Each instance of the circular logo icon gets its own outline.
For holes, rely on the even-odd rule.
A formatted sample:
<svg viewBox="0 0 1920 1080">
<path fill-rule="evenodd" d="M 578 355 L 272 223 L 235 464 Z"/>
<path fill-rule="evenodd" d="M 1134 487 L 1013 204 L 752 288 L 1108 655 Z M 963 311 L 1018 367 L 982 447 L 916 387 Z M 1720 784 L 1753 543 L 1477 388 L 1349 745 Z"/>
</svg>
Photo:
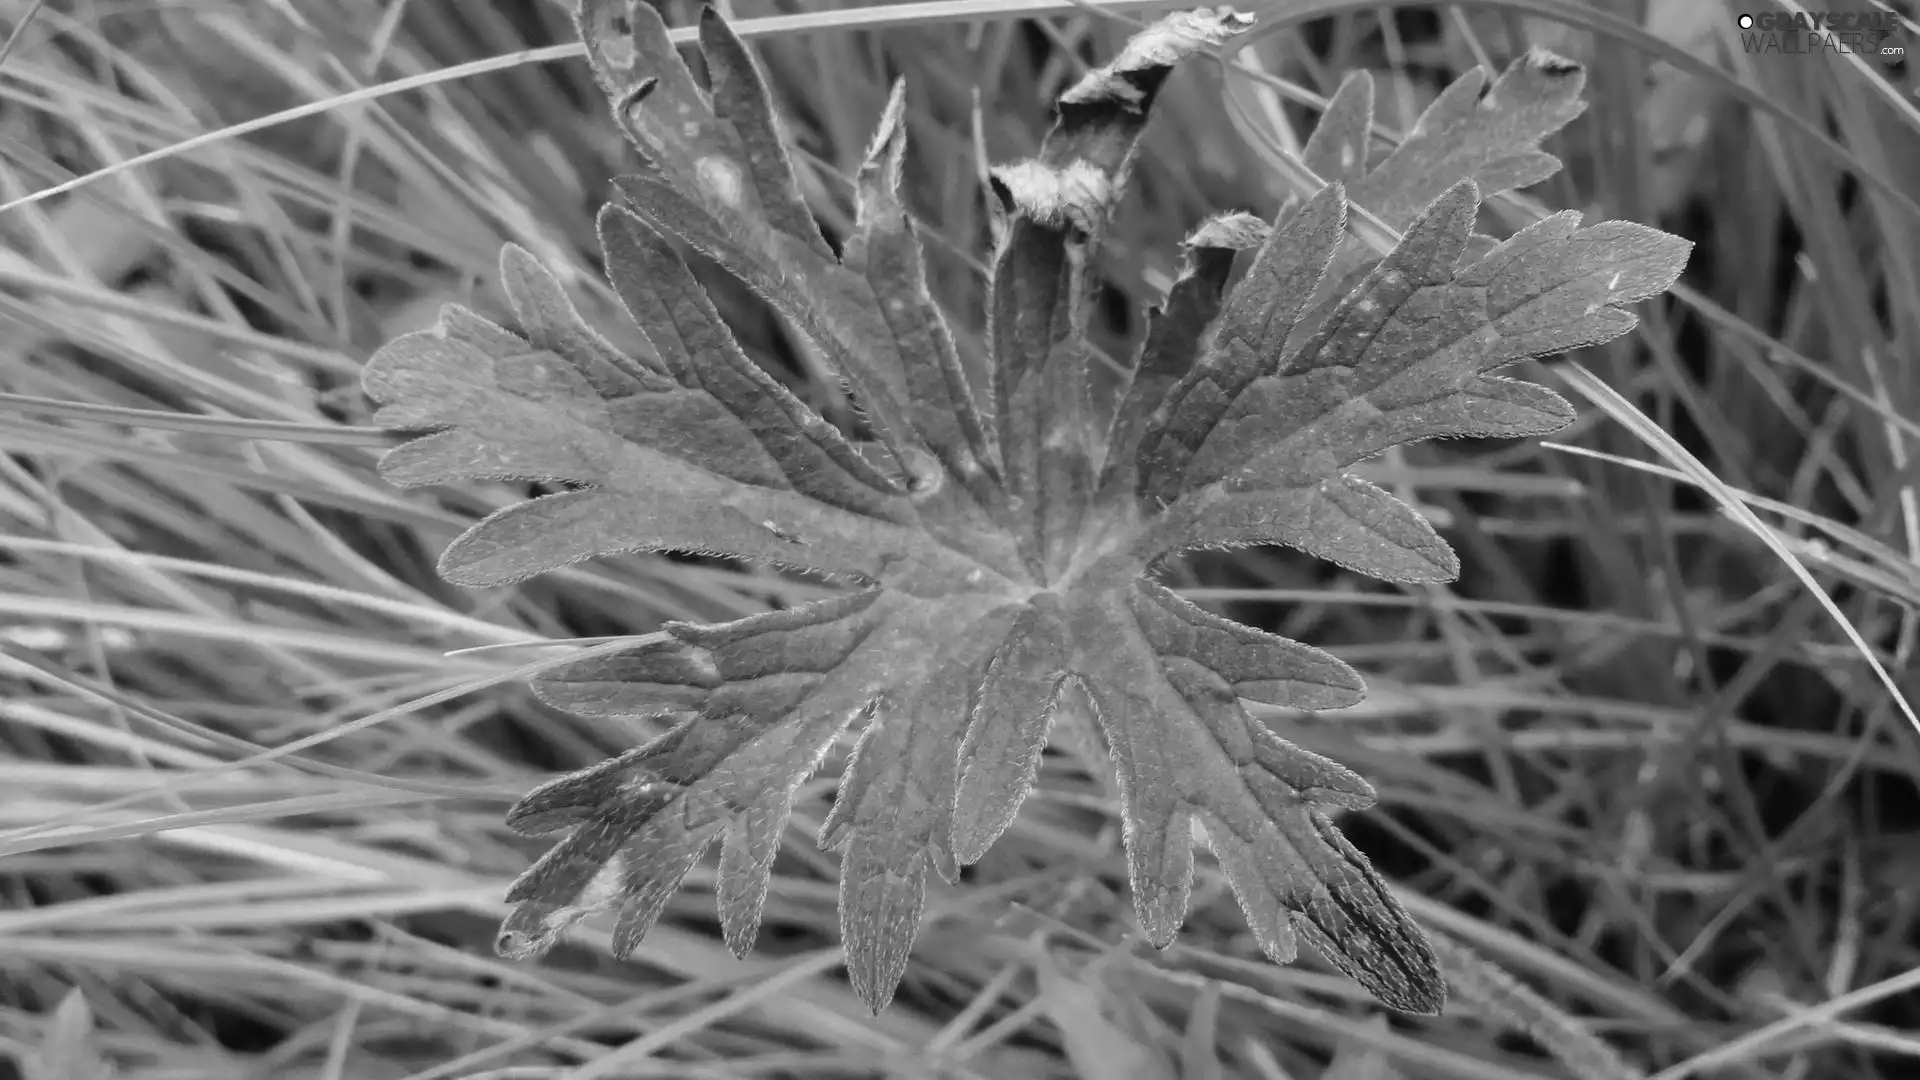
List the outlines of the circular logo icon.
<svg viewBox="0 0 1920 1080">
<path fill-rule="evenodd" d="M 1755 20 L 1751 14 L 1740 14 L 1737 19 L 1737 25 L 1742 29 L 1752 29 Z"/>
</svg>

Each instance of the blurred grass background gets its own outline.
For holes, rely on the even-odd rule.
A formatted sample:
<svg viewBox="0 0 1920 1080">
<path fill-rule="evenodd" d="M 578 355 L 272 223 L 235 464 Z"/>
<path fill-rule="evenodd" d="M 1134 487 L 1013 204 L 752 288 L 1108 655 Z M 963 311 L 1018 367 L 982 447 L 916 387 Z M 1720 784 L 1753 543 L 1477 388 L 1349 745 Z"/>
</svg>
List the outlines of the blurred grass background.
<svg viewBox="0 0 1920 1080">
<path fill-rule="evenodd" d="M 1188 930 L 1163 954 L 1144 946 L 1131 917 L 1114 808 L 1081 774 L 1051 767 L 1017 825 L 959 888 L 937 890 L 905 988 L 884 1016 L 868 1018 L 838 974 L 832 863 L 812 847 L 834 777 L 805 788 L 753 958 L 736 962 L 722 944 L 702 871 L 630 963 L 612 964 L 592 930 L 535 967 L 497 961 L 489 949 L 505 883 L 539 851 L 498 821 L 519 791 L 643 738 L 574 721 L 535 704 L 519 677 L 555 640 L 648 632 L 667 619 L 727 619 L 822 593 L 820 586 L 729 563 L 641 556 L 602 559 L 512 590 L 462 592 L 436 580 L 433 559 L 468 522 L 525 494 L 506 485 L 402 494 L 381 483 L 357 368 L 387 337 L 426 326 L 448 301 L 506 319 L 495 259 L 507 240 L 537 252 L 610 335 L 630 334 L 598 273 L 591 217 L 629 161 L 555 0 L 270 0 L 174 3 L 9 0 L 0 25 L 0 523 L 0 1074 L 42 1078 L 919 1077 L 1235 1080 L 1502 1080 L 1639 1076 L 1851 1080 L 1902 1075 L 1920 1053 L 1920 742 L 1909 728 L 1920 548 L 1913 439 L 1920 434 L 1920 116 L 1913 62 L 1741 53 L 1734 17 L 1760 0 L 1545 0 L 1403 5 L 1293 0 L 1240 7 L 1297 24 L 1221 65 L 1190 64 L 1165 98 L 1102 262 L 1116 350 L 1174 275 L 1183 233 L 1220 208 L 1271 213 L 1288 191 L 1272 157 L 1299 143 L 1346 70 L 1374 72 L 1382 126 L 1400 132 L 1452 76 L 1542 44 L 1590 65 L 1589 113 L 1548 144 L 1568 168 L 1509 204 L 1650 222 L 1698 242 L 1682 291 L 1643 309 L 1641 332 L 1576 358 L 1623 398 L 1548 445 L 1472 441 L 1414 447 L 1369 469 L 1418 499 L 1464 556 L 1457 586 L 1393 589 L 1280 549 L 1205 559 L 1174 569 L 1186 594 L 1241 619 L 1334 649 L 1366 672 L 1373 695 L 1356 709 L 1283 721 L 1287 735 L 1368 775 L 1382 806 L 1344 823 L 1463 966 L 1444 1018 L 1385 1017 L 1315 960 L 1265 963 L 1204 857 Z M 910 187 L 932 249 L 935 288 L 976 353 L 987 228 L 980 170 L 1035 149 L 1053 97 L 1162 3 L 871 4 L 741 0 L 729 6 L 771 72 L 817 213 L 835 235 L 851 223 L 850 176 L 895 75 L 910 79 Z M 842 407 L 813 355 L 736 285 L 708 278 L 748 350 L 829 413 Z M 1798 559 L 1856 632 L 1852 640 L 1780 556 Z M 1681 49 L 1693 71 L 1659 61 L 1650 41 Z M 1565 1053 L 1592 1035 L 1621 1059 Z M 697 5 L 659 0 L 677 26 Z"/>
</svg>

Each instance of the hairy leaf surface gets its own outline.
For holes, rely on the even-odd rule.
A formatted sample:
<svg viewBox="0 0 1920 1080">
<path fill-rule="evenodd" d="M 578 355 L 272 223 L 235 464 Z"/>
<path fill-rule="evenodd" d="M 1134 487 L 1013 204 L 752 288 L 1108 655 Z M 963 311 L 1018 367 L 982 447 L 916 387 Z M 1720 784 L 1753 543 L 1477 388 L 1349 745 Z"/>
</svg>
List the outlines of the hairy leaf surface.
<svg viewBox="0 0 1920 1080">
<path fill-rule="evenodd" d="M 1463 74 L 1441 92 L 1391 151 L 1371 136 L 1375 88 L 1367 71 L 1352 71 L 1343 80 L 1302 153 L 1303 162 L 1325 181 L 1341 183 L 1350 202 L 1396 232 L 1404 231 L 1424 207 L 1461 179 L 1472 180 L 1486 197 L 1541 182 L 1560 170 L 1560 161 L 1539 144 L 1584 112 L 1585 69 L 1578 63 L 1536 47 L 1513 61 L 1488 90 L 1486 70 L 1477 68 Z M 1293 347 L 1317 329 L 1332 305 L 1348 294 L 1380 256 L 1359 236 L 1350 236 L 1340 247 L 1299 323 Z M 1491 238 L 1475 235 L 1468 240 L 1468 252 L 1476 257 L 1495 245 Z"/>
<path fill-rule="evenodd" d="M 632 356 L 583 323 L 561 283 L 516 247 L 501 259 L 516 330 L 451 307 L 434 330 L 396 339 L 369 361 L 364 382 L 384 424 L 420 434 L 383 463 L 396 484 L 535 478 L 562 488 L 490 515 L 449 546 L 441 569 L 462 585 L 505 585 L 579 559 L 632 550 L 715 553 L 821 575 L 844 588 L 834 597 L 717 626 L 673 623 L 629 646 L 553 668 L 534 688 L 550 704 L 588 718 L 661 724 L 664 734 L 609 761 L 536 787 L 507 816 L 514 830 L 559 841 L 514 884 L 498 948 L 509 957 L 540 956 L 579 918 L 610 912 L 617 956 L 636 949 L 688 872 L 718 844 L 717 917 L 732 950 L 752 948 L 799 787 L 856 731 L 819 844 L 840 854 L 840 920 L 851 984 L 878 1011 L 908 976 L 931 873 L 952 880 L 1015 823 L 1051 739 L 1068 744 L 1114 782 L 1136 915 L 1149 941 L 1168 945 L 1188 914 L 1199 834 L 1268 956 L 1291 962 L 1301 939 L 1392 1008 L 1437 1012 L 1446 990 L 1427 938 L 1333 818 L 1374 804 L 1370 785 L 1247 712 L 1244 701 L 1312 711 L 1359 702 L 1362 678 L 1333 654 L 1205 612 L 1154 580 L 1159 559 L 1190 548 L 1280 544 L 1390 582 L 1446 582 L 1459 560 L 1421 515 L 1344 470 L 1384 449 L 1421 438 L 1547 433 L 1573 416 L 1554 393 L 1491 373 L 1518 360 L 1611 340 L 1634 325 L 1630 306 L 1666 290 L 1684 264 L 1688 245 L 1651 228 L 1557 214 L 1497 244 L 1472 235 L 1481 192 L 1537 181 L 1555 164 L 1536 144 L 1578 111 L 1578 76 L 1537 57 L 1515 65 L 1483 100 L 1479 75 L 1450 87 L 1396 152 L 1370 161 L 1371 87 L 1349 81 L 1306 154 L 1331 183 L 1267 221 L 1230 213 L 1201 224 L 1123 391 L 1103 414 L 1088 388 L 1090 259 L 1123 187 L 1154 99 L 1177 62 L 1239 33 L 1251 20 L 1219 11 L 1176 14 L 1155 24 L 1062 95 L 1056 123 L 1032 159 L 993 171 L 1003 222 L 989 295 L 990 382 L 971 385 L 928 284 L 919 240 L 901 195 L 904 88 L 896 88 L 857 179 L 856 229 L 835 253 L 808 215 L 758 68 L 718 15 L 701 22 L 707 89 L 682 66 L 656 13 L 637 0 L 584 0 L 578 22 L 597 76 L 643 160 L 599 218 L 608 275 L 640 333 Z M 699 250 L 762 294 L 838 368 L 868 424 L 859 445 L 788 392 L 743 352 L 679 251 Z M 1353 197 L 1405 234 L 1385 259 L 1352 264 L 1348 211 Z"/>
<path fill-rule="evenodd" d="M 1583 66 L 1539 48 L 1516 59 L 1488 89 L 1486 69 L 1474 68 L 1446 87 L 1420 116 L 1397 147 L 1376 161 L 1367 152 L 1374 97 L 1370 74 L 1357 70 L 1346 77 L 1302 154 L 1324 181 L 1345 183 L 1349 198 L 1397 230 L 1402 230 L 1435 198 L 1462 179 L 1470 179 L 1488 196 L 1547 180 L 1560 169 L 1559 159 L 1539 148 L 1539 143 L 1585 111 Z"/>
</svg>

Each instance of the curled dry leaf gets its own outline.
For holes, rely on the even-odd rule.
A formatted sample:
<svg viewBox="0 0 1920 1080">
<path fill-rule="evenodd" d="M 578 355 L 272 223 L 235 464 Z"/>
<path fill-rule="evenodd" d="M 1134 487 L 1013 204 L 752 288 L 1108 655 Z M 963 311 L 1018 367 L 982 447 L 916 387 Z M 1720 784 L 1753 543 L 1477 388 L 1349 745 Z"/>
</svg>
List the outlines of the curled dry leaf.
<svg viewBox="0 0 1920 1080">
<path fill-rule="evenodd" d="M 1544 434 L 1573 417 L 1556 394 L 1490 374 L 1513 361 L 1604 341 L 1634 325 L 1629 305 L 1663 291 L 1684 264 L 1686 244 L 1644 227 L 1555 216 L 1496 246 L 1470 235 L 1480 191 L 1470 179 L 1438 185 L 1408 214 L 1399 248 L 1335 288 L 1349 195 L 1337 182 L 1268 222 L 1233 213 L 1201 225 L 1125 392 L 1103 413 L 1087 389 L 1088 250 L 1099 243 L 1157 93 L 1175 64 L 1248 26 L 1233 13 L 1195 12 L 1163 19 L 1067 92 L 1038 156 L 993 174 L 1003 219 L 990 296 L 991 379 L 971 386 L 926 281 L 920 243 L 901 199 L 903 90 L 895 90 L 858 180 L 857 229 L 836 255 L 805 212 L 758 69 L 720 18 L 701 25 L 710 91 L 682 67 L 652 6 L 632 0 L 587 0 L 578 19 L 597 76 L 643 160 L 599 220 L 609 275 L 648 347 L 627 355 L 585 324 L 554 278 L 514 247 L 501 260 L 518 334 L 451 307 L 435 330 L 394 340 L 369 362 L 364 383 L 388 426 L 430 432 L 389 454 L 385 473 L 398 484 L 537 477 L 569 488 L 494 513 L 448 547 L 441 570 L 462 585 L 505 585 L 595 555 L 640 550 L 716 553 L 807 571 L 846 585 L 842 596 L 717 626 L 675 624 L 632 648 L 559 667 L 535 685 L 547 702 L 587 717 L 662 719 L 671 726 L 658 740 L 529 792 L 507 818 L 517 831 L 565 836 L 514 885 L 501 951 L 536 957 L 585 914 L 613 911 L 617 954 L 634 950 L 684 876 L 717 841 L 719 919 L 732 949 L 751 948 L 795 793 L 852 724 L 862 728 L 819 843 L 841 853 L 840 911 L 851 982 L 878 1011 L 906 974 L 931 872 L 951 880 L 1016 819 L 1063 701 L 1092 713 L 1117 782 L 1135 910 L 1150 941 L 1166 946 L 1187 914 L 1199 823 L 1266 954 L 1290 962 L 1301 937 L 1391 1007 L 1436 1012 L 1446 991 L 1429 941 L 1330 815 L 1375 801 L 1367 782 L 1248 714 L 1242 699 L 1301 709 L 1335 709 L 1361 700 L 1362 679 L 1332 654 L 1206 613 L 1153 581 L 1158 561 L 1191 548 L 1280 543 L 1393 582 L 1447 581 L 1458 569 L 1453 553 L 1419 514 L 1343 470 L 1392 446 L 1429 437 Z M 759 292 L 836 365 L 863 409 L 871 442 L 856 444 L 747 360 L 678 252 L 700 250 Z M 1524 123 L 1505 145 L 1463 156 L 1423 151 L 1421 168 L 1525 181 L 1545 167 Z M 1494 89 L 1506 116 L 1564 115 L 1557 82 L 1509 74 Z M 1430 110 L 1433 131 L 1490 140 L 1476 83 Z M 1337 174 L 1366 190 L 1371 174 L 1347 164 Z M 1227 289 L 1236 255 L 1251 262 L 1241 284 Z"/>
</svg>

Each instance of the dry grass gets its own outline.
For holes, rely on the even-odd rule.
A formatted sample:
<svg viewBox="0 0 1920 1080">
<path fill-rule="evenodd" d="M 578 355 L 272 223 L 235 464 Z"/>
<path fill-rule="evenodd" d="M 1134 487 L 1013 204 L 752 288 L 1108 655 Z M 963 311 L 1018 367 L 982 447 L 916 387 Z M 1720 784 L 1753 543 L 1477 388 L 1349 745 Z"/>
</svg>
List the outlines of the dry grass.
<svg viewBox="0 0 1920 1080">
<path fill-rule="evenodd" d="M 1116 314 L 1153 300 L 1172 275 L 1177 239 L 1209 210 L 1270 210 L 1295 182 L 1286 157 L 1346 69 L 1375 69 L 1385 127 L 1401 130 L 1447 76 L 1542 41 L 1591 63 L 1592 110 L 1552 144 L 1569 169 L 1501 208 L 1512 223 L 1563 206 L 1658 224 L 1699 242 L 1683 291 L 1644 310 L 1641 333 L 1540 371 L 1593 406 L 1563 444 L 1425 446 L 1372 466 L 1376 478 L 1415 493 L 1463 554 L 1456 587 L 1386 589 L 1279 550 L 1180 567 L 1187 595 L 1336 651 L 1365 669 L 1375 693 L 1359 708 L 1289 721 L 1289 733 L 1371 777 L 1383 806 L 1345 823 L 1445 943 L 1458 1001 L 1440 1020 L 1383 1019 L 1324 967 L 1262 962 L 1216 874 L 1203 867 L 1189 930 L 1164 954 L 1142 946 L 1130 913 L 1113 806 L 1079 776 L 1049 774 L 1018 824 L 961 887 L 942 891 L 895 1007 L 869 1020 L 838 974 L 831 864 L 811 846 L 833 780 L 806 788 L 752 960 L 725 951 L 700 872 L 630 964 L 612 964 L 594 932 L 534 968 L 497 961 L 489 947 L 505 883 L 535 852 L 499 825 L 506 802 L 553 770 L 581 766 L 646 734 L 597 728 L 541 709 L 523 689 L 556 640 L 647 633 L 669 618 L 725 619 L 821 592 L 762 570 L 651 557 L 607 558 L 512 591 L 464 593 L 433 577 L 437 551 L 475 517 L 518 496 L 505 485 L 402 495 L 382 483 L 356 371 L 371 350 L 455 300 L 504 317 L 494 260 L 507 240 L 539 253 L 609 329 L 616 306 L 597 276 L 591 216 L 625 157 L 554 0 L 283 0 L 173 4 L 11 1 L 0 91 L 0 1025 L 0 1076 L 168 1078 L 877 1077 L 1463 1080 L 1620 1076 L 1868 1080 L 1920 1055 L 1920 738 L 1910 726 L 1919 581 L 1920 112 L 1914 72 L 1824 56 L 1744 56 L 1721 0 L 1495 2 L 1382 9 L 1356 0 L 1281 0 L 1262 13 L 1296 28 L 1177 80 L 1106 258 Z M 850 173 L 895 73 L 911 78 L 914 204 L 934 241 L 936 290 L 976 326 L 985 228 L 976 148 L 1005 161 L 1036 146 L 1051 93 L 1123 39 L 1140 2 L 823 5 L 740 1 L 785 105 L 822 220 L 844 229 Z M 824 408 L 836 404 L 812 357 L 735 286 L 712 282 L 747 347 Z"/>
</svg>

